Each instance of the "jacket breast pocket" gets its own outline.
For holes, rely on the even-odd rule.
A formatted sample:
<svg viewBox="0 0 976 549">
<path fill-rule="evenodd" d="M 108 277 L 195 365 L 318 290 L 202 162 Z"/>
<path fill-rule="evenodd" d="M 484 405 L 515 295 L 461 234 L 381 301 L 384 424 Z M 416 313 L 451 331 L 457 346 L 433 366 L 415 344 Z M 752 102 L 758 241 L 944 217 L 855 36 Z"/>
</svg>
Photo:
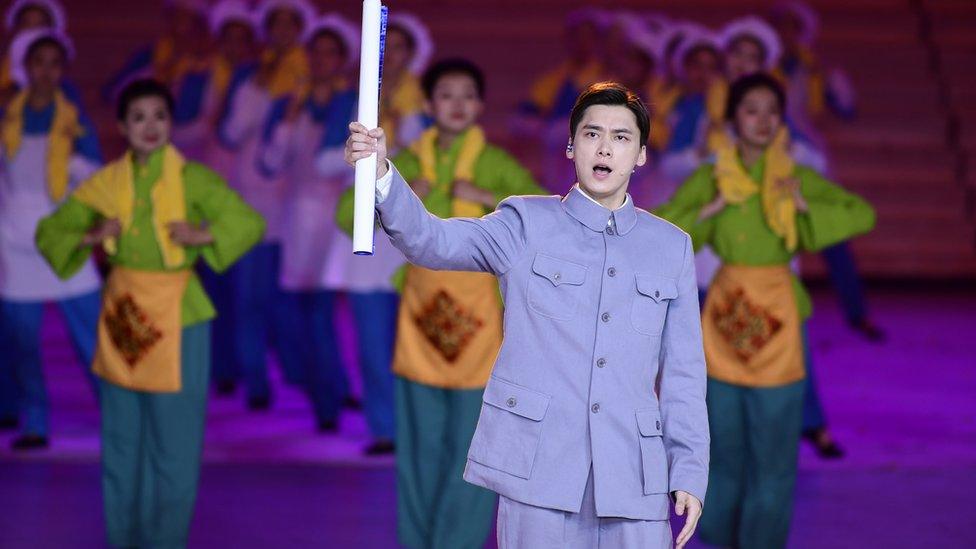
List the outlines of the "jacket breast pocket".
<svg viewBox="0 0 976 549">
<path fill-rule="evenodd" d="M 636 416 L 640 445 L 643 483 L 643 492 L 646 495 L 669 493 L 669 477 L 668 460 L 663 441 L 662 423 L 659 411 L 655 409 L 645 409 L 636 411 Z"/>
<path fill-rule="evenodd" d="M 678 295 L 676 282 L 674 279 L 657 275 L 638 274 L 636 276 L 636 290 L 634 294 L 631 316 L 632 325 L 634 330 L 641 334 L 654 336 L 662 334 L 669 304 Z"/>
<path fill-rule="evenodd" d="M 571 320 L 576 314 L 580 299 L 581 287 L 585 282 L 587 267 L 582 265 L 537 252 L 532 265 L 532 274 L 528 283 L 528 305 L 535 313 L 560 321 Z"/>
<path fill-rule="evenodd" d="M 551 400 L 550 396 L 492 376 L 485 390 L 480 418 L 468 455 L 470 460 L 524 479 L 530 478 L 532 470 L 541 439 L 544 418 Z"/>
</svg>

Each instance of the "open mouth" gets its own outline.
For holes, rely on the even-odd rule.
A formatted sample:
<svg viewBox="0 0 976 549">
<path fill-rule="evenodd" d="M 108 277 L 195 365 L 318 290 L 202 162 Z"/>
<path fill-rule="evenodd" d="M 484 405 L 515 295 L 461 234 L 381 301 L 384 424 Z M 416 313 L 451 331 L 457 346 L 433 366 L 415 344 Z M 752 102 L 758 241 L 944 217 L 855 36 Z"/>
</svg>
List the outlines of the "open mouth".
<svg viewBox="0 0 976 549">
<path fill-rule="evenodd" d="M 607 178 L 612 173 L 612 169 L 604 164 L 599 164 L 594 166 L 592 170 L 594 175 L 598 180 L 602 180 Z"/>
</svg>

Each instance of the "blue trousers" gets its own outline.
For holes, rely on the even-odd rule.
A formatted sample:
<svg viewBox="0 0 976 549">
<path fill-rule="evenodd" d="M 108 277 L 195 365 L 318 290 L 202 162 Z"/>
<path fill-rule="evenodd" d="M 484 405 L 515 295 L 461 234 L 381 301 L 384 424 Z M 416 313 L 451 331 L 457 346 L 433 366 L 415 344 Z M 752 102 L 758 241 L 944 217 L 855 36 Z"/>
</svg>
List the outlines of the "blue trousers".
<svg viewBox="0 0 976 549">
<path fill-rule="evenodd" d="M 364 409 L 367 422 L 373 437 L 391 440 L 395 439 L 394 402 L 394 376 L 392 372 L 392 362 L 395 342 L 399 295 L 394 292 L 377 291 L 365 293 L 354 292 L 348 293 L 353 312 L 357 336 L 359 360 L 364 382 Z"/>
<path fill-rule="evenodd" d="M 281 337 L 283 345 L 298 350 L 303 371 L 301 375 L 318 421 L 334 420 L 338 417 L 344 398 L 349 394 L 349 382 L 340 357 L 334 318 L 337 293 L 332 291 L 320 290 L 303 292 L 282 292 L 280 305 L 287 312 Z"/>
<path fill-rule="evenodd" d="M 465 482 L 462 477 L 470 444 L 482 406 L 483 389 L 447 389 L 418 383 L 398 376 L 395 382 L 398 436 L 396 451 L 397 481 L 397 530 L 400 543 L 412 549 L 481 549 L 490 531 L 497 500 L 493 492 Z"/>
<path fill-rule="evenodd" d="M 837 292 L 848 322 L 853 324 L 864 320 L 867 314 L 863 291 L 850 248 L 848 242 L 844 242 L 822 250 L 821 255 L 828 265 L 831 281 Z"/>
<path fill-rule="evenodd" d="M 181 336 L 181 391 L 173 393 L 151 393 L 130 390 L 102 381 L 101 415 L 102 419 L 102 482 L 105 518 L 109 542 L 112 546 L 163 549 L 185 548 L 197 492 L 202 451 L 208 386 L 210 351 L 210 325 L 206 322 L 183 328 Z"/>
<path fill-rule="evenodd" d="M 707 402 L 711 440 L 708 490 L 699 527 L 702 540 L 713 545 L 738 547 L 744 549 L 771 549 L 784 548 L 788 537 L 797 469 L 804 381 L 778 387 L 758 388 L 732 385 L 709 378 L 707 382 Z"/>
<path fill-rule="evenodd" d="M 815 378 L 813 358 L 809 340 L 809 331 L 806 324 L 803 325 L 804 360 L 806 371 L 806 383 L 804 391 L 803 406 L 803 418 L 802 429 L 807 430 L 818 429 L 826 426 L 826 420 L 824 411 L 820 400 Z"/>
<path fill-rule="evenodd" d="M 41 335 L 44 307 L 44 302 L 17 302 L 0 300 L 0 347 L 4 354 L 0 367 L 0 380 L 5 387 L 0 396 L 0 411 L 9 417 L 19 411 L 25 434 L 47 436 L 49 429 L 49 402 L 44 379 L 41 356 Z M 96 397 L 98 393 L 95 380 L 90 371 L 97 338 L 97 326 L 101 303 L 100 292 L 96 291 L 88 294 L 58 302 L 58 306 L 66 323 L 73 348 L 78 361 L 95 390 Z"/>
<path fill-rule="evenodd" d="M 231 278 L 225 274 L 218 274 L 202 263 L 198 270 L 202 282 L 208 295 L 213 303 L 218 315 L 211 323 L 211 377 L 213 382 L 228 382 L 240 380 L 242 376 L 242 369 L 237 359 L 234 351 L 235 317 L 233 293 L 231 283 Z"/>
<path fill-rule="evenodd" d="M 231 309 L 234 315 L 233 354 L 235 363 L 240 365 L 249 398 L 269 397 L 270 391 L 267 364 L 267 352 L 270 345 L 275 348 L 287 381 L 297 384 L 301 384 L 302 358 L 300 350 L 290 345 L 282 344 L 284 327 L 289 321 L 288 307 L 284 304 L 278 282 L 281 246 L 273 243 L 262 243 L 245 255 L 229 272 L 233 303 Z"/>
</svg>

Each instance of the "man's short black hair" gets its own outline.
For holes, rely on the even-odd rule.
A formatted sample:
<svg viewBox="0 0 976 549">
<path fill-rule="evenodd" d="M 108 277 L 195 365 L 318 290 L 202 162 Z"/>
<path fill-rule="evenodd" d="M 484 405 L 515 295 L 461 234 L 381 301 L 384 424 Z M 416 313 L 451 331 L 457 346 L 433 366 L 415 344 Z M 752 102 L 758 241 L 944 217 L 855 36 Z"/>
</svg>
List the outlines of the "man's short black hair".
<svg viewBox="0 0 976 549">
<path fill-rule="evenodd" d="M 640 145 L 647 144 L 650 128 L 650 116 L 646 106 L 637 94 L 625 87 L 615 82 L 599 82 L 591 85 L 578 96 L 571 113 L 569 129 L 571 139 L 575 138 L 575 133 L 587 109 L 595 105 L 622 106 L 627 108 L 634 114 L 640 133 Z"/>
<path fill-rule="evenodd" d="M 174 97 L 168 87 L 156 80 L 147 78 L 135 80 L 123 88 L 118 97 L 116 112 L 117 121 L 124 121 L 127 115 L 130 105 L 137 100 L 146 97 L 158 97 L 164 100 L 168 111 L 171 117 L 174 111 L 175 103 Z"/>
<path fill-rule="evenodd" d="M 754 89 L 765 88 L 773 92 L 779 105 L 781 113 L 785 112 L 786 106 L 786 95 L 783 87 L 778 80 L 766 73 L 763 72 L 753 73 L 753 74 L 741 77 L 731 84 L 729 91 L 725 112 L 725 119 L 729 121 L 734 121 L 737 109 L 748 93 Z"/>
<path fill-rule="evenodd" d="M 448 75 L 459 74 L 469 76 L 474 80 L 480 100 L 485 98 L 485 79 L 482 71 L 475 63 L 463 58 L 452 58 L 439 61 L 428 68 L 423 74 L 421 83 L 425 96 L 428 100 L 432 99 L 433 92 L 440 79 Z"/>
</svg>

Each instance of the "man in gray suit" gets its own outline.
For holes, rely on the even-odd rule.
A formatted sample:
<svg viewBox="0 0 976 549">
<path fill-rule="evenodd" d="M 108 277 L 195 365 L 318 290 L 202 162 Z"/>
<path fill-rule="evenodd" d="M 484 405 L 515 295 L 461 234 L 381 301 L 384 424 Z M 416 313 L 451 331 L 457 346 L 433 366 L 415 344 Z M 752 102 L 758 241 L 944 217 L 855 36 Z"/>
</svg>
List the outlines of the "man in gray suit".
<svg viewBox="0 0 976 549">
<path fill-rule="evenodd" d="M 505 302 L 503 343 L 487 386 L 477 430 L 471 442 L 464 479 L 499 493 L 498 540 L 504 548 L 664 548 L 672 546 L 668 516 L 671 496 L 678 515 L 688 515 L 676 543 L 682 548 L 694 532 L 705 496 L 708 472 L 709 436 L 705 402 L 705 369 L 691 239 L 671 224 L 635 207 L 626 189 L 634 169 L 645 164 L 649 122 L 647 109 L 634 93 L 616 84 L 600 83 L 582 92 L 571 115 L 567 157 L 575 163 L 578 184 L 564 197 L 511 197 L 486 217 L 442 219 L 430 215 L 386 158 L 386 139 L 381 129 L 371 130 L 353 122 L 345 156 L 350 164 L 375 152 L 378 156 L 377 207 L 383 228 L 411 262 L 431 269 L 491 272 L 498 278 Z"/>
</svg>

